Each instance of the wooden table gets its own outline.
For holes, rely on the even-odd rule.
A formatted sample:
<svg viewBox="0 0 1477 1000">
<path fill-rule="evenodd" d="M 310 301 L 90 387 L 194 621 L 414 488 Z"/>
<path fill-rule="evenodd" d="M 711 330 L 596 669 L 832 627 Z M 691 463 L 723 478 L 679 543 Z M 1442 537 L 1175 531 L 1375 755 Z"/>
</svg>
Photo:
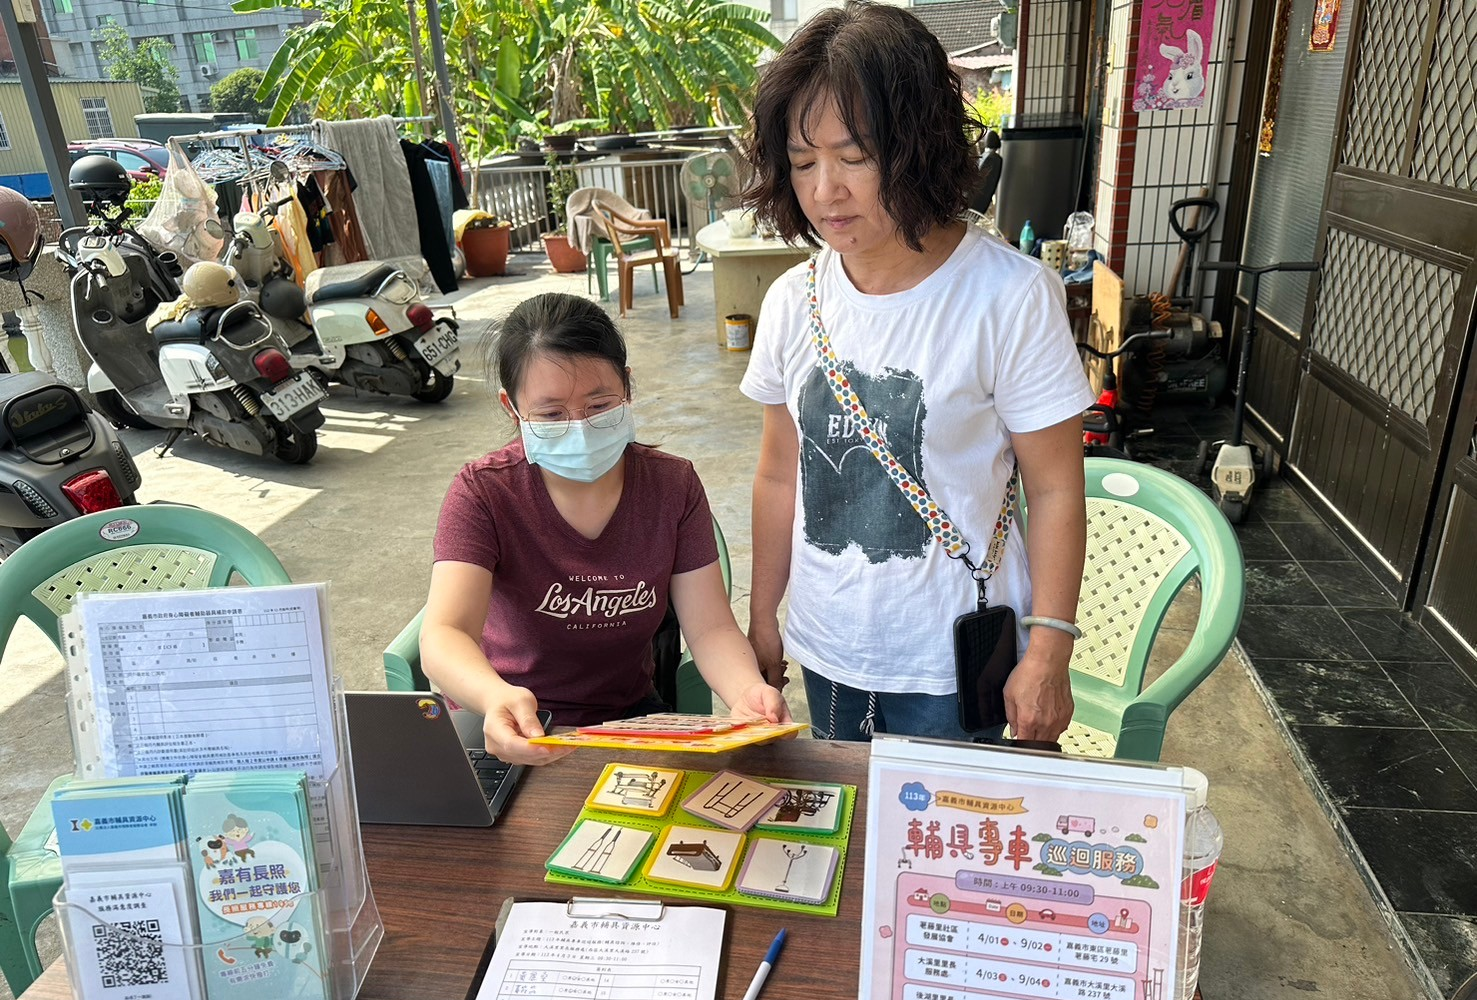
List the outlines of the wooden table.
<svg viewBox="0 0 1477 1000">
<path fill-rule="evenodd" d="M 696 244 L 714 259 L 714 291 L 717 343 L 726 349 L 727 343 L 725 319 L 729 314 L 747 314 L 756 326 L 764 296 L 771 284 L 788 269 L 809 257 L 813 251 L 805 246 L 796 247 L 781 240 L 756 236 L 735 237 L 730 234 L 726 221 L 719 221 L 703 227 L 695 236 Z"/>
<path fill-rule="evenodd" d="M 559 899 L 576 893 L 571 887 L 545 884 L 543 864 L 567 834 L 605 763 L 623 756 L 618 751 L 580 750 L 563 760 L 527 774 L 512 803 L 496 825 L 487 829 L 365 825 L 362 837 L 373 890 L 386 932 L 359 1000 L 459 1000 L 464 997 L 504 897 Z M 729 907 L 728 936 L 719 983 L 719 997 L 740 1000 L 779 927 L 790 930 L 787 945 L 763 992 L 764 1000 L 852 1000 L 857 997 L 868 748 L 865 744 L 795 740 L 723 754 L 641 754 L 643 764 L 714 771 L 729 767 L 758 776 L 799 778 L 858 785 L 860 791 L 850 836 L 839 915 L 833 918 L 740 906 Z M 22 1000 L 63 1000 L 72 996 L 62 962 L 56 962 L 23 995 Z"/>
</svg>

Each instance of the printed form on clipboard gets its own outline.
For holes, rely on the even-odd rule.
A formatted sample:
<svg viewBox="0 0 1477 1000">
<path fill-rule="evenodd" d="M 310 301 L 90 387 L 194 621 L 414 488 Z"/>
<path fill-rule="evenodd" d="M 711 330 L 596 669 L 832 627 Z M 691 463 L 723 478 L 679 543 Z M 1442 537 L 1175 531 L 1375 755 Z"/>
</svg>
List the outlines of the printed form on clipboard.
<svg viewBox="0 0 1477 1000">
<path fill-rule="evenodd" d="M 721 909 L 698 906 L 668 906 L 661 901 L 577 898 L 564 902 L 505 901 L 498 923 L 498 932 L 488 946 L 466 1000 L 552 1000 L 574 996 L 640 997 L 644 1000 L 715 1000 L 727 912 Z"/>
</svg>

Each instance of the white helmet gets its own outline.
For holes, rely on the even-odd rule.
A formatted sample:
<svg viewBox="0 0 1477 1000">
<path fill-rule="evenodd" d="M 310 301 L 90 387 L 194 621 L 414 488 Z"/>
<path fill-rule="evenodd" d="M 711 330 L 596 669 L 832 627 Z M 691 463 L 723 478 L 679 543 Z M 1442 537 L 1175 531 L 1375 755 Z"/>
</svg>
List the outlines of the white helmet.
<svg viewBox="0 0 1477 1000">
<path fill-rule="evenodd" d="M 235 269 L 212 261 L 202 261 L 194 264 L 185 272 L 181 284 L 182 291 L 193 307 L 221 307 L 231 305 L 240 300 L 240 283 Z"/>
</svg>

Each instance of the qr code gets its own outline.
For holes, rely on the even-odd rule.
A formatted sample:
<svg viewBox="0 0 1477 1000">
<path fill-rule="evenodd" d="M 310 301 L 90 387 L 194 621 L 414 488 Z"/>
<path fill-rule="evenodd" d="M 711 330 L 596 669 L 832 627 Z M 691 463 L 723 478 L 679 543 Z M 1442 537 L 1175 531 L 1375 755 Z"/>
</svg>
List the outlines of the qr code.
<svg viewBox="0 0 1477 1000">
<path fill-rule="evenodd" d="M 92 931 L 101 981 L 104 988 L 149 986 L 169 983 L 164 955 L 159 920 L 150 919 L 137 921 L 118 921 L 109 926 L 94 925 Z"/>
</svg>

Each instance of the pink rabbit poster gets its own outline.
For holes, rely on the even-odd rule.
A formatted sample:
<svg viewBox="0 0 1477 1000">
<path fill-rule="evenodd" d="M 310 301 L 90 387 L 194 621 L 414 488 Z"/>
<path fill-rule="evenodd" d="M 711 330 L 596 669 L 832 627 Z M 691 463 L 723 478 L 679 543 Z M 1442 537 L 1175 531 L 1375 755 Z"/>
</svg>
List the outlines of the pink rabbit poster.
<svg viewBox="0 0 1477 1000">
<path fill-rule="evenodd" d="M 1193 109 L 1203 106 L 1207 89 L 1208 56 L 1212 48 L 1217 0 L 1144 0 L 1138 34 L 1138 80 L 1133 105 L 1134 111 Z"/>
</svg>

